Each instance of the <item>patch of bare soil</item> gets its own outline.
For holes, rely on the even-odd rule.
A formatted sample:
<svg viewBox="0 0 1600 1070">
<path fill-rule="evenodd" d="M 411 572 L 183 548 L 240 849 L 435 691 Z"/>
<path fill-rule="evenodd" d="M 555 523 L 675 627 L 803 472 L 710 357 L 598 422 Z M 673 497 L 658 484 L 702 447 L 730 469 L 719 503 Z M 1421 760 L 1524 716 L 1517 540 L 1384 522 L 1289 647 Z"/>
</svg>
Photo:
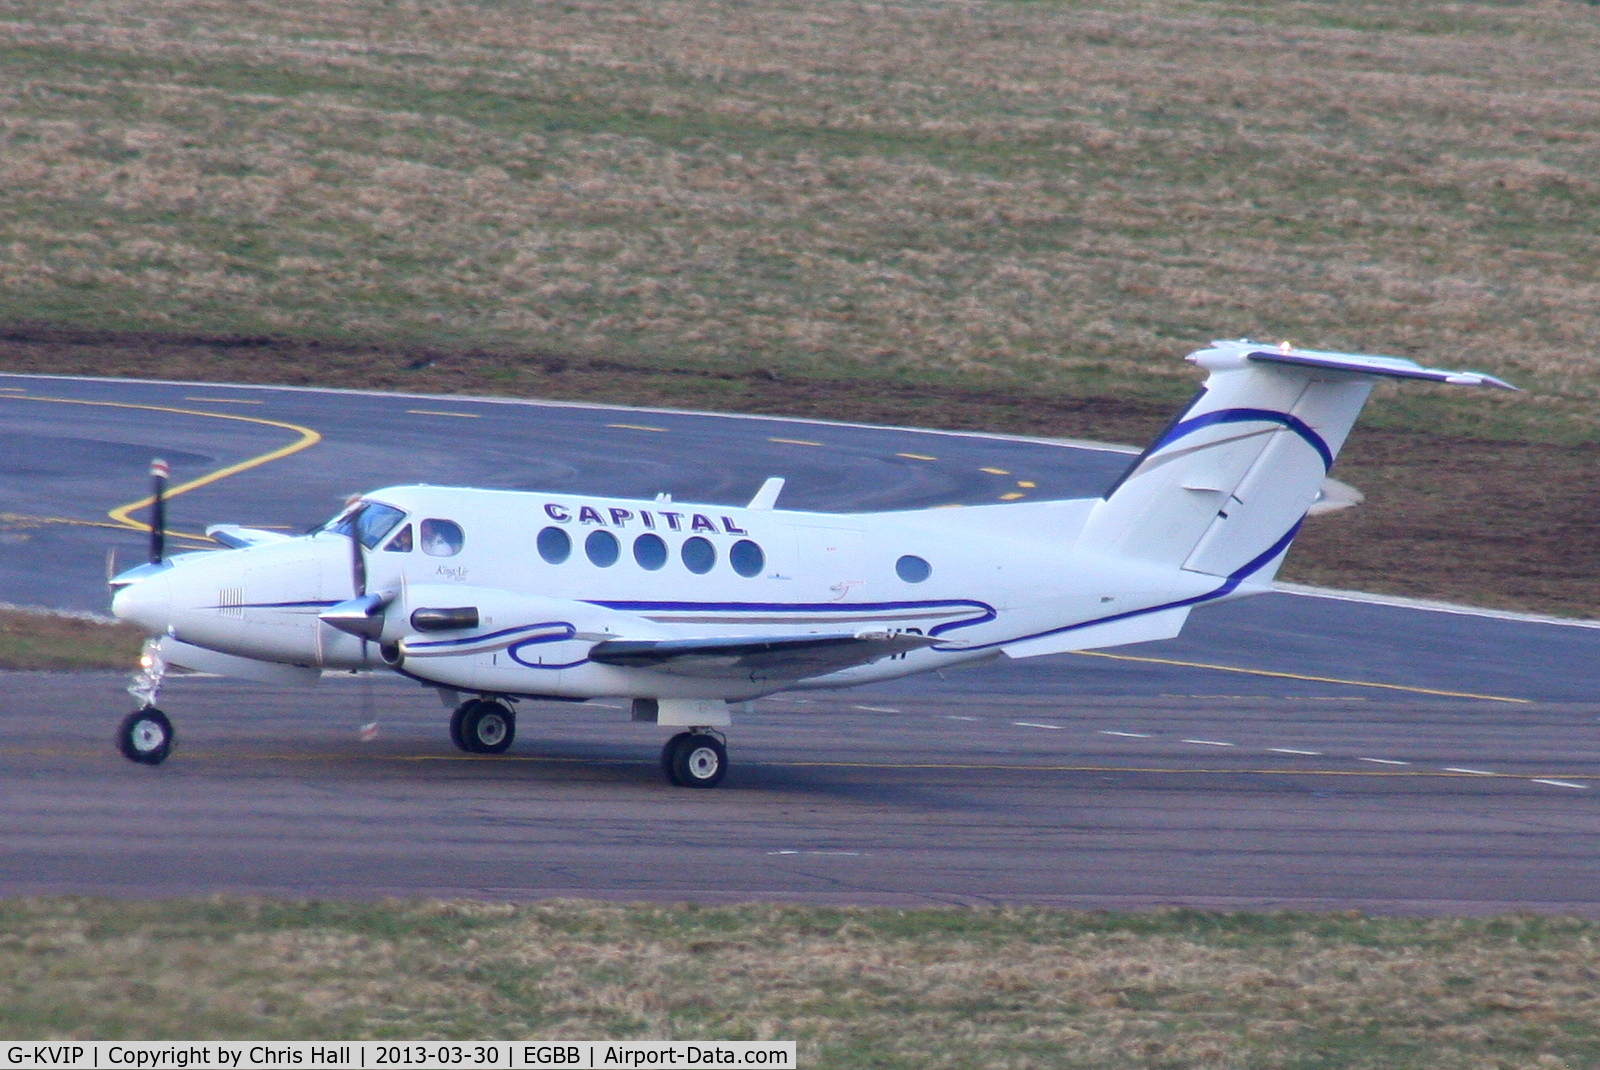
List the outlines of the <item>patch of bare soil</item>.
<svg viewBox="0 0 1600 1070">
<path fill-rule="evenodd" d="M 558 353 L 425 349 L 271 338 L 99 333 L 21 326 L 0 331 L 0 371 L 303 385 L 442 393 L 472 393 L 716 410 L 1141 443 L 1155 437 L 1175 406 L 1146 399 L 1044 396 L 971 391 L 944 385 L 794 379 L 758 369 L 742 375 L 676 371 Z M 1284 570 L 1284 578 L 1314 584 L 1580 617 L 1600 617 L 1600 490 L 1592 448 L 1511 443 L 1360 428 L 1349 440 L 1334 474 L 1367 494 L 1365 505 L 1308 521 Z"/>
</svg>

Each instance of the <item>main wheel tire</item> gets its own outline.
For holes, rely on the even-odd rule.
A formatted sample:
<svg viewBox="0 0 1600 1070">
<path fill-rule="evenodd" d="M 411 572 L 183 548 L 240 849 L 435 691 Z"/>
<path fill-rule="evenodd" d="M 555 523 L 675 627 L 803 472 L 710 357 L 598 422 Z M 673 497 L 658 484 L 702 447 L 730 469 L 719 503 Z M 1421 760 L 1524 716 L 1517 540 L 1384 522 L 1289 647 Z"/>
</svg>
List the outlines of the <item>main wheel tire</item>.
<svg viewBox="0 0 1600 1070">
<path fill-rule="evenodd" d="M 513 711 L 501 702 L 482 700 L 469 704 L 461 719 L 460 732 L 465 748 L 474 753 L 497 754 L 505 752 L 514 740 L 515 730 L 515 717 Z"/>
<path fill-rule="evenodd" d="M 664 745 L 661 752 L 660 761 L 663 773 L 670 782 L 677 786 L 684 786 L 676 770 L 677 752 L 680 746 L 693 737 L 693 733 L 685 732 L 680 732 L 669 739 Z"/>
<path fill-rule="evenodd" d="M 161 710 L 151 707 L 129 714 L 120 724 L 117 737 L 119 748 L 124 757 L 133 762 L 150 765 L 159 765 L 169 756 L 175 738 L 171 722 Z"/>
<path fill-rule="evenodd" d="M 674 748 L 672 766 L 673 782 L 681 786 L 697 788 L 714 788 L 724 777 L 728 764 L 726 749 L 719 739 L 711 735 L 696 733 L 689 734 Z"/>
<path fill-rule="evenodd" d="M 472 753 L 467 741 L 463 732 L 463 722 L 469 710 L 479 704 L 482 700 L 472 699 L 458 705 L 452 713 L 449 725 L 449 731 L 451 742 L 459 749 L 468 753 Z"/>
</svg>

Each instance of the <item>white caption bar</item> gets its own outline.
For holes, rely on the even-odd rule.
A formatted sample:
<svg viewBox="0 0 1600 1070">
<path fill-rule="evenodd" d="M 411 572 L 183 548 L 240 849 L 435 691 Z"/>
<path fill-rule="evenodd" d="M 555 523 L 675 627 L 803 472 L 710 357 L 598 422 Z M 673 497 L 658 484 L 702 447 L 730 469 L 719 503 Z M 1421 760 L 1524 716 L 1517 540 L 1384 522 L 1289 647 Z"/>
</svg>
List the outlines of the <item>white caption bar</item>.
<svg viewBox="0 0 1600 1070">
<path fill-rule="evenodd" d="M 196 1068 L 231 1070 L 435 1070 L 519 1070 L 557 1067 L 568 1070 L 677 1070 L 681 1068 L 736 1067 L 795 1068 L 796 1041 L 394 1042 L 219 1042 L 215 1041 L 89 1042 L 0 1042 L 0 1070 L 190 1070 Z"/>
</svg>

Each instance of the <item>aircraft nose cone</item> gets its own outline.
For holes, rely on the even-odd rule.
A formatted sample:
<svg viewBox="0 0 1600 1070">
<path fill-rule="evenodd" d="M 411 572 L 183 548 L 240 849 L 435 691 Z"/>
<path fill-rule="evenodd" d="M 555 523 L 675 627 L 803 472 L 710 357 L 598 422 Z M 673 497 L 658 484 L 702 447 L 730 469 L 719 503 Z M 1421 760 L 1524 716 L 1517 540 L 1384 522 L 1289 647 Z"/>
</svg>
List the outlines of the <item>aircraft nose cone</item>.
<svg viewBox="0 0 1600 1070">
<path fill-rule="evenodd" d="M 162 572 L 139 579 L 118 588 L 112 599 L 111 612 L 119 619 L 134 623 L 151 634 L 166 632 L 170 622 L 171 610 L 171 579 L 168 573 Z"/>
</svg>

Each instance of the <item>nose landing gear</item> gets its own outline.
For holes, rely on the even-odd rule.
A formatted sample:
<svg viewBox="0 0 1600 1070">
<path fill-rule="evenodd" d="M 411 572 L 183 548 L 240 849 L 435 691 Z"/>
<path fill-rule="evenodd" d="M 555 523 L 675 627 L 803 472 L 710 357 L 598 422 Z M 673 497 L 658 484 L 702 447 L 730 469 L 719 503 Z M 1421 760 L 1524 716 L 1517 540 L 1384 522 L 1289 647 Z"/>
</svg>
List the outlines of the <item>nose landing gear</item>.
<svg viewBox="0 0 1600 1070">
<path fill-rule="evenodd" d="M 139 667 L 127 689 L 128 693 L 140 702 L 140 708 L 123 719 L 116 737 L 120 752 L 129 760 L 140 764 L 159 765 L 170 755 L 175 736 L 171 721 L 155 704 L 167 667 L 155 640 L 146 640 L 139 661 Z"/>
</svg>

